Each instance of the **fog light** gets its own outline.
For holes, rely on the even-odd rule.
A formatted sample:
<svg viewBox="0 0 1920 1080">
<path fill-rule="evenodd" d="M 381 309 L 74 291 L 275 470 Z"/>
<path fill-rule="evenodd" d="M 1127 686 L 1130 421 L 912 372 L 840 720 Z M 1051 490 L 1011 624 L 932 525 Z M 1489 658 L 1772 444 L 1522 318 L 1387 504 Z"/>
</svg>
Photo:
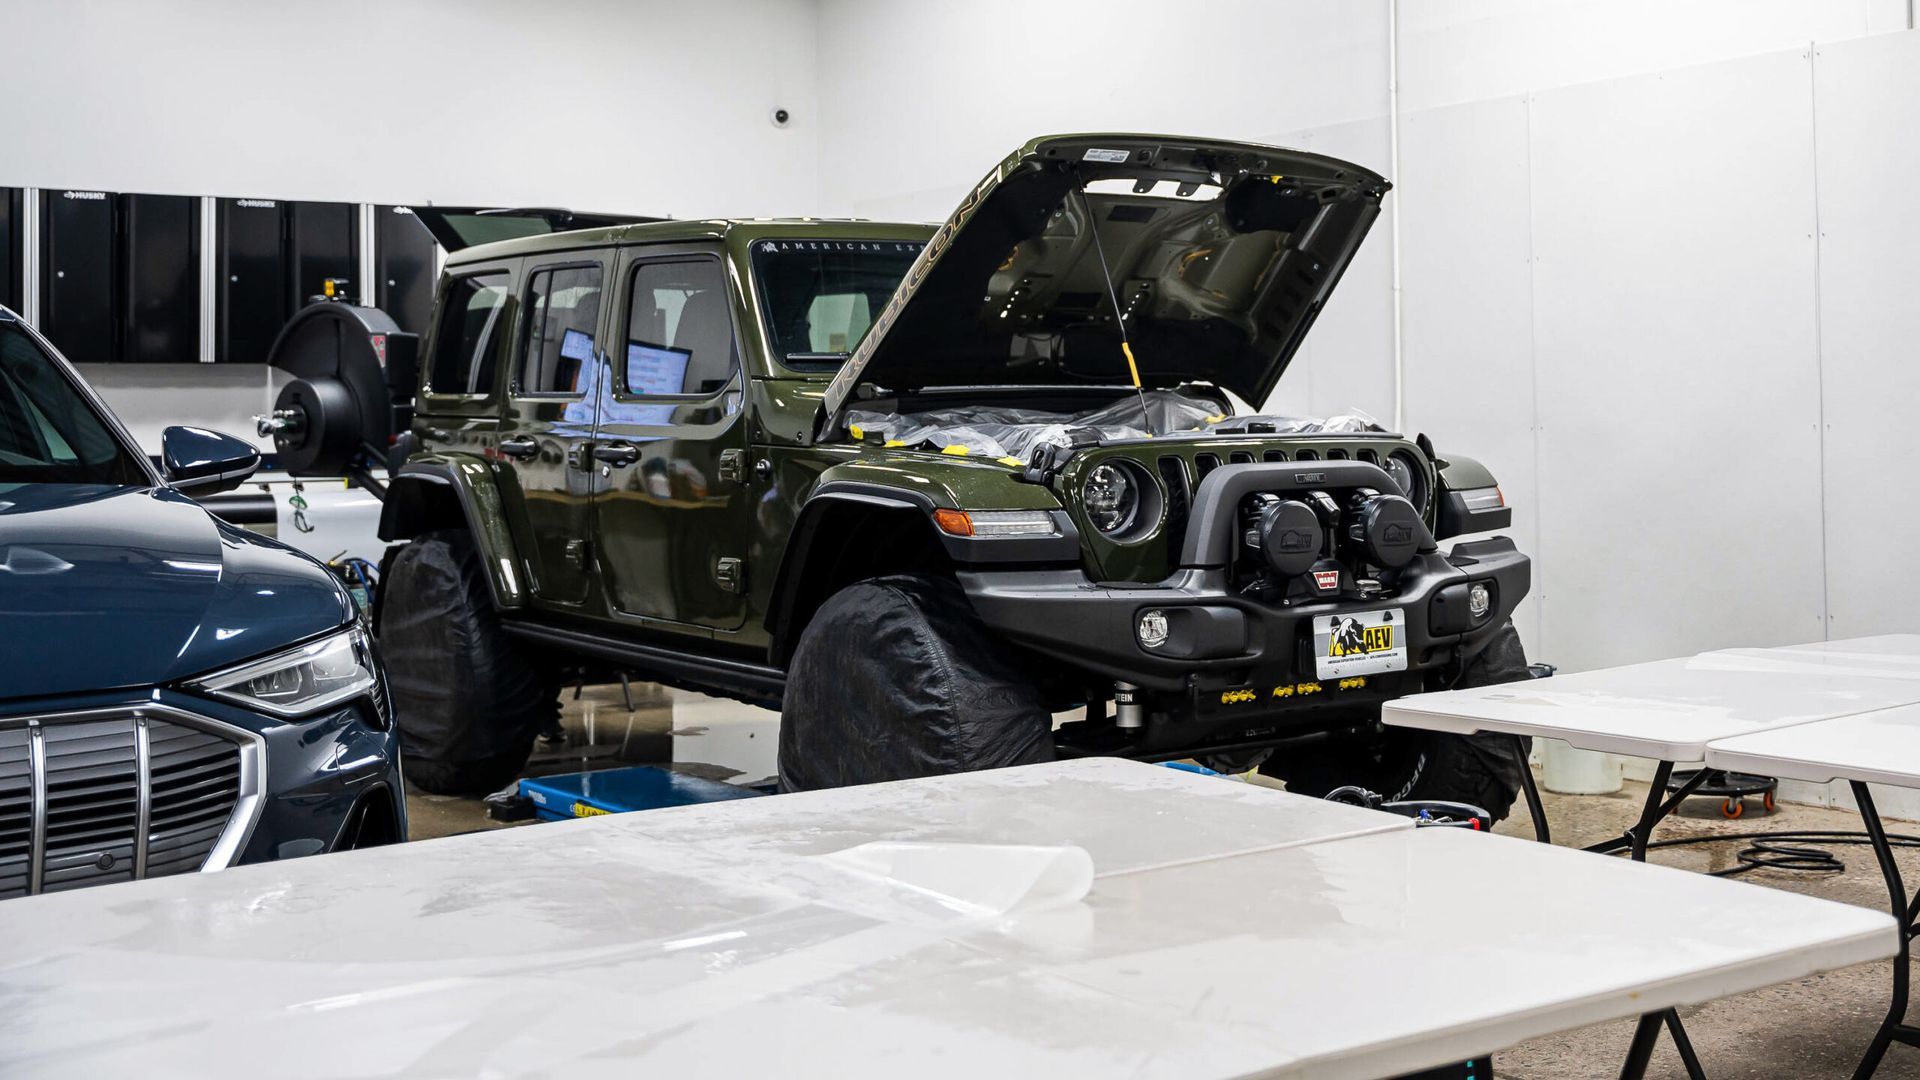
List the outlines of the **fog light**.
<svg viewBox="0 0 1920 1080">
<path fill-rule="evenodd" d="M 1149 610 L 1140 614 L 1137 625 L 1137 637 L 1142 646 L 1150 649 L 1159 647 L 1167 642 L 1169 635 L 1169 624 L 1166 614 L 1160 610 Z"/>
<path fill-rule="evenodd" d="M 1476 620 L 1483 618 L 1487 615 L 1491 607 L 1491 591 L 1485 583 L 1475 583 L 1470 587 L 1469 596 L 1469 613 Z"/>
</svg>

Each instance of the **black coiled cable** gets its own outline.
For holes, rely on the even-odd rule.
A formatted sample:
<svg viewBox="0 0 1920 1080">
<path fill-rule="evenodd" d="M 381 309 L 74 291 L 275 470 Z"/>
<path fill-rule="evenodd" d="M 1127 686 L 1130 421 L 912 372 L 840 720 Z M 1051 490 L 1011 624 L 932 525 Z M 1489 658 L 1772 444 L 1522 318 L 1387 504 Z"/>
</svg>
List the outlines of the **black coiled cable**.
<svg viewBox="0 0 1920 1080">
<path fill-rule="evenodd" d="M 1746 840 L 1755 841 L 1735 854 L 1737 865 L 1709 872 L 1709 876 L 1731 877 L 1763 869 L 1838 875 L 1846 870 L 1845 863 L 1832 852 L 1808 845 L 1871 845 L 1871 839 L 1865 832 L 1841 830 L 1778 830 L 1723 833 L 1656 841 L 1646 844 L 1648 850 L 1691 845 Z M 1908 834 L 1888 834 L 1889 846 L 1897 848 L 1920 848 L 1920 837 Z"/>
</svg>

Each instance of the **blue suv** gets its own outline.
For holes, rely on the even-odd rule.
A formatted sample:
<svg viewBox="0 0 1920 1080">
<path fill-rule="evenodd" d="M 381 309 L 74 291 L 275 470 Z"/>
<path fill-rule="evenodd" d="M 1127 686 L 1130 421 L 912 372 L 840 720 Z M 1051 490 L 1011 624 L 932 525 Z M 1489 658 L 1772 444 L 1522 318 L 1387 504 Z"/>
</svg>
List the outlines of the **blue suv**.
<svg viewBox="0 0 1920 1080">
<path fill-rule="evenodd" d="M 167 428 L 158 472 L 63 357 L 12 312 L 0 306 L 0 899 L 395 841 L 405 837 L 405 808 L 389 695 L 376 654 L 348 591 L 328 569 L 304 554 L 219 520 L 191 498 L 234 487 L 256 470 L 259 452 L 241 440 L 191 427 Z"/>
</svg>

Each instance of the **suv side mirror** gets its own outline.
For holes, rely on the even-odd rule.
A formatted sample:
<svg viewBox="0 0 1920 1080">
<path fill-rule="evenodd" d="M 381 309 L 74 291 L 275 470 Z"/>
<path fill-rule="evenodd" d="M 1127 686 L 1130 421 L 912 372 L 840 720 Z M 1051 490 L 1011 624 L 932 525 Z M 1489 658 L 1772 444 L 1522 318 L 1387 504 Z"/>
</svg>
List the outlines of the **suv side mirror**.
<svg viewBox="0 0 1920 1080">
<path fill-rule="evenodd" d="M 261 461 L 260 452 L 251 444 L 231 436 L 201 428 L 171 425 L 162 434 L 162 463 L 166 478 L 175 489 L 195 497 L 233 489 L 255 472 Z"/>
</svg>

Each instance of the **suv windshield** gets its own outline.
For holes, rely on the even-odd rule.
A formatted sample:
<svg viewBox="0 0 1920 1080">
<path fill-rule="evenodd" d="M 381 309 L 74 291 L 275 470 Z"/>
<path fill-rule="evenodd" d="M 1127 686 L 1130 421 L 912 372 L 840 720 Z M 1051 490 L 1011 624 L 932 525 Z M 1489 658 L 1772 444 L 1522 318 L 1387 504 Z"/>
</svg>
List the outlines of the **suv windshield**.
<svg viewBox="0 0 1920 1080">
<path fill-rule="evenodd" d="M 144 485 L 152 482 L 149 476 L 56 362 L 16 323 L 0 321 L 0 484 L 33 482 L 112 485 Z"/>
<path fill-rule="evenodd" d="M 768 239 L 754 243 L 752 261 L 774 355 L 790 366 L 803 370 L 836 367 L 864 336 L 874 318 L 890 298 L 924 245 L 920 242 L 840 240 Z"/>
</svg>

